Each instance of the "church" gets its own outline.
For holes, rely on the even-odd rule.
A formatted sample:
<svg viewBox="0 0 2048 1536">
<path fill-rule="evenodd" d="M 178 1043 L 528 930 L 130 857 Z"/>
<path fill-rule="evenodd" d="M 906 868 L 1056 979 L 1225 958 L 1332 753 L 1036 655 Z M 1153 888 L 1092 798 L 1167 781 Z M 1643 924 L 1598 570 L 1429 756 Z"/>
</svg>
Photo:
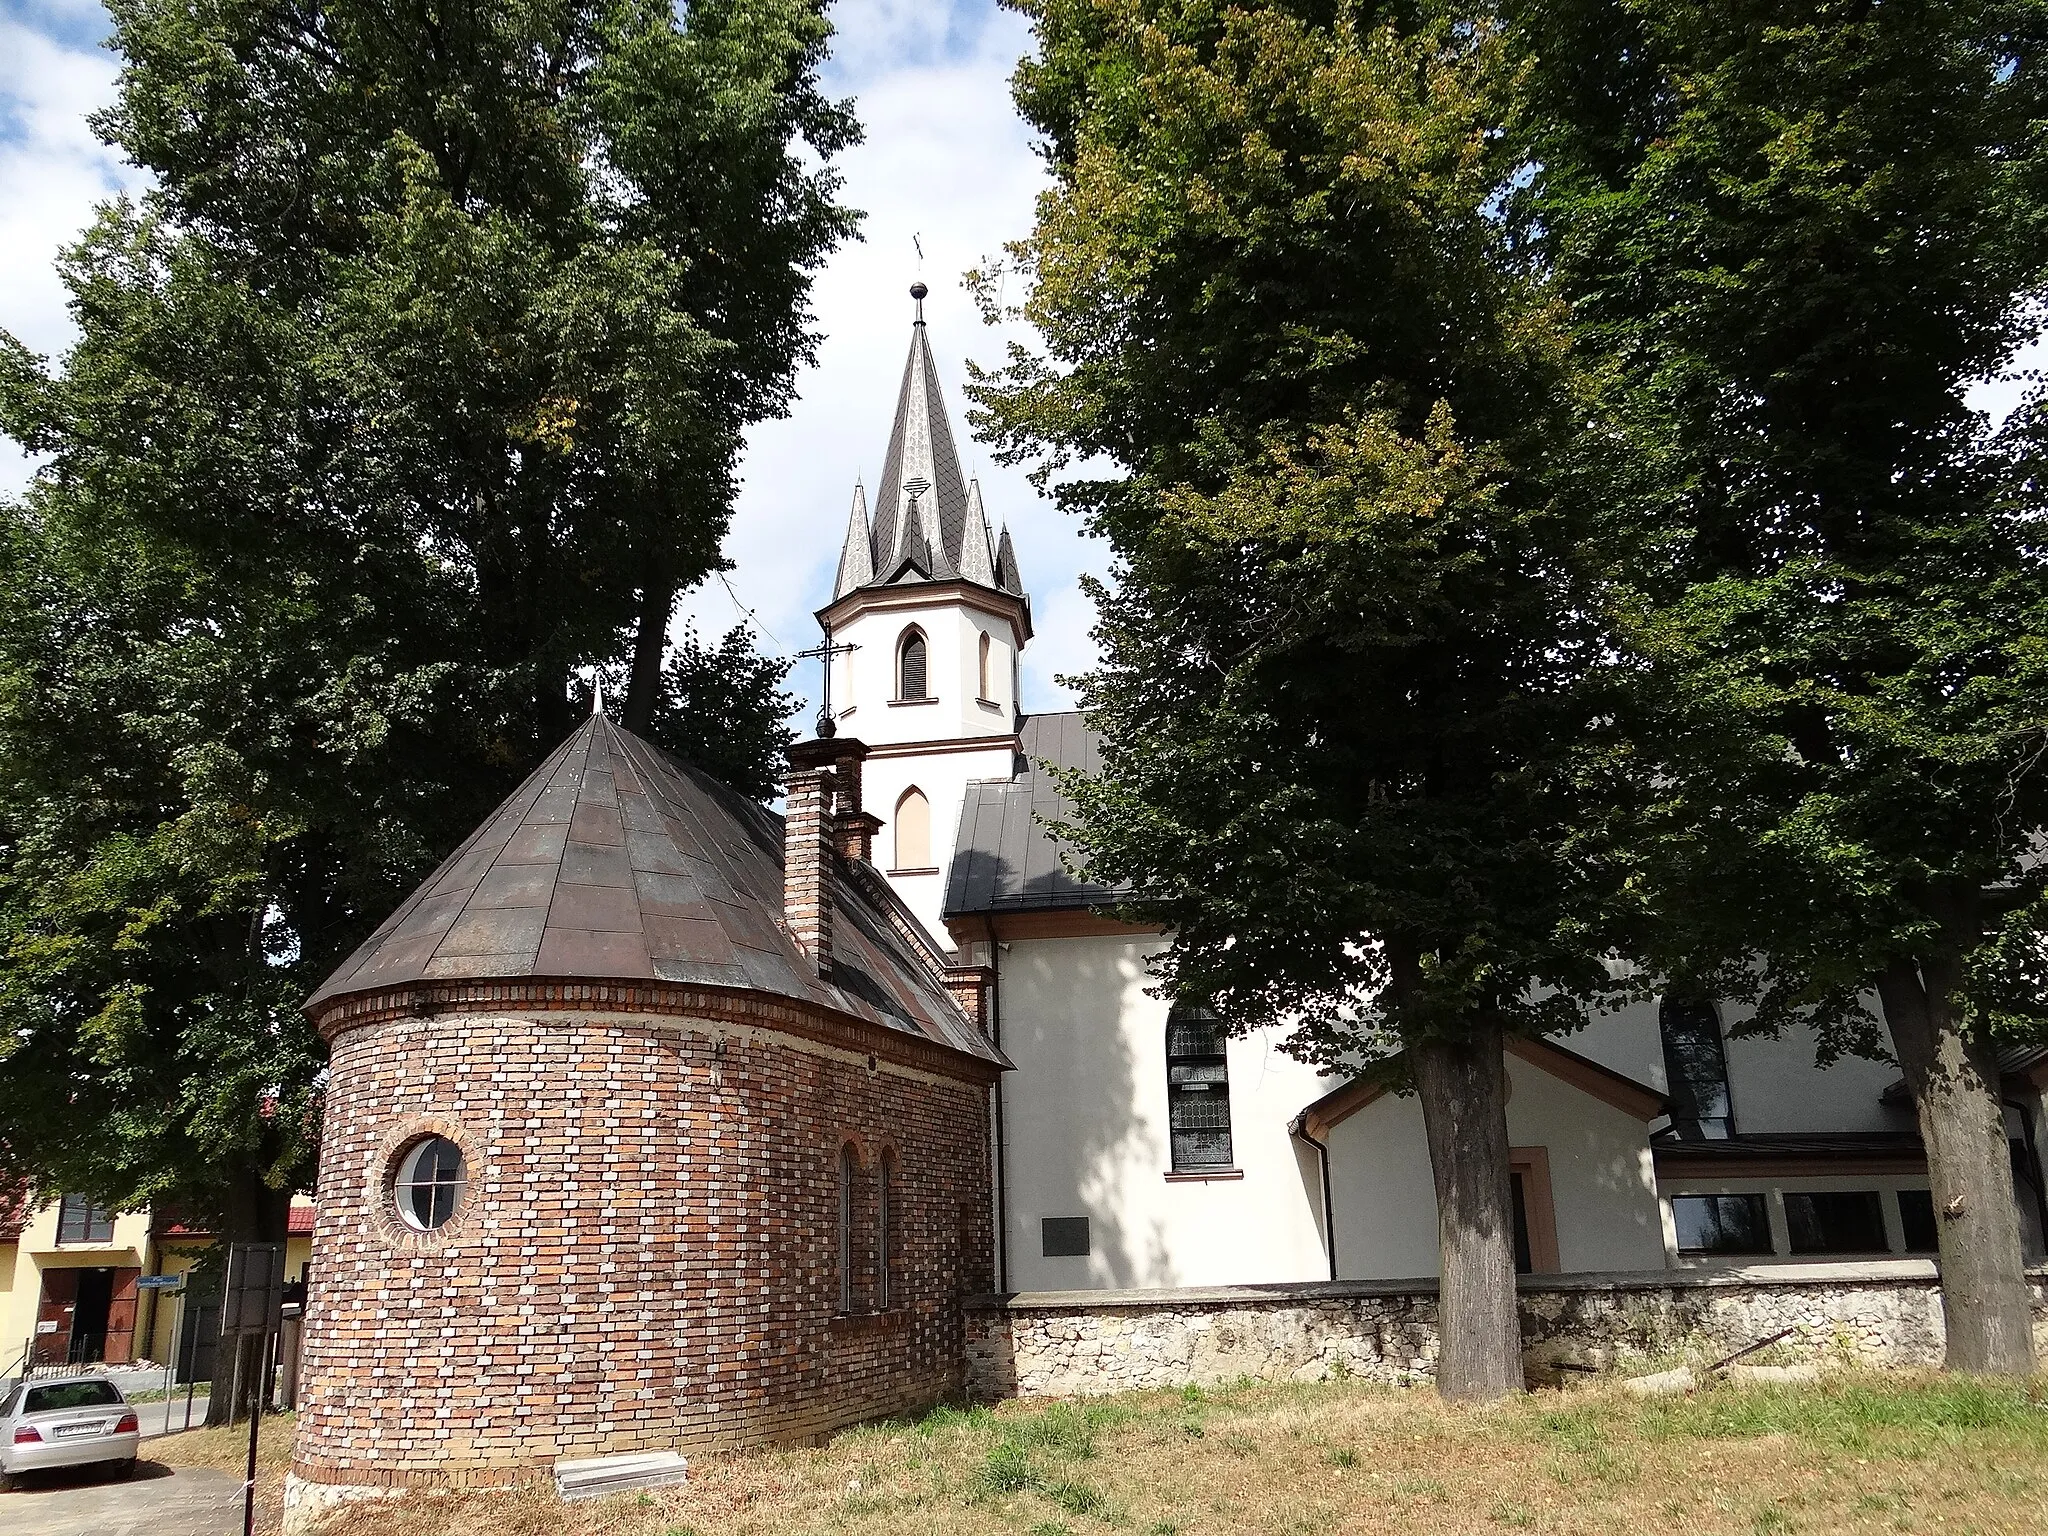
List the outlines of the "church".
<svg viewBox="0 0 2048 1536">
<path fill-rule="evenodd" d="M 922 287 L 875 499 L 856 486 L 823 630 L 828 674 L 818 737 L 792 748 L 786 814 L 778 817 L 594 714 L 307 1002 L 331 1050 L 291 1508 L 295 1523 L 334 1500 L 425 1486 L 517 1484 L 574 1459 L 792 1442 L 962 1392 L 967 1310 L 992 1295 L 1135 1296 L 1431 1280 L 1437 1263 L 1434 1194 L 1417 1103 L 1298 1063 L 1279 1029 L 1232 1038 L 1199 1008 L 1171 1009 L 1148 989 L 1167 936 L 1106 915 L 1113 893 L 1073 875 L 1047 827 L 1066 812 L 1050 770 L 1094 767 L 1097 743 L 1079 714 L 1029 712 L 1018 690 L 1033 608 L 1011 537 L 964 474 L 922 312 Z M 1531 1276 L 1624 1275 L 1932 1254 L 1936 1239 L 1924 1151 L 1896 1068 L 1852 1058 L 1819 1068 L 1810 1038 L 1746 1039 L 1739 1009 L 1663 1000 L 1594 1019 L 1567 1040 L 1513 1043 L 1508 1064 L 1518 1267 Z M 2003 1065 L 2022 1231 L 2034 1257 L 2048 1228 L 2040 1160 L 2048 1050 L 2010 1051 Z"/>
</svg>

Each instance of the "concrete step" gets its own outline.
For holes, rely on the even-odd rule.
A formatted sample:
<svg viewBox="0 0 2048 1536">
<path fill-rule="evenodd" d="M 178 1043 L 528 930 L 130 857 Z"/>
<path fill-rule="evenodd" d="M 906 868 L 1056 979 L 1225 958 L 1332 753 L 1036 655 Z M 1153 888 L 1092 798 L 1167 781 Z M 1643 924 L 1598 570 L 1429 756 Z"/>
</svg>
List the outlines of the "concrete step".
<svg viewBox="0 0 2048 1536">
<path fill-rule="evenodd" d="M 572 1501 L 683 1482 L 686 1478 L 687 1458 L 675 1452 L 643 1452 L 554 1462 L 553 1472 L 558 1492 L 563 1501 Z"/>
</svg>

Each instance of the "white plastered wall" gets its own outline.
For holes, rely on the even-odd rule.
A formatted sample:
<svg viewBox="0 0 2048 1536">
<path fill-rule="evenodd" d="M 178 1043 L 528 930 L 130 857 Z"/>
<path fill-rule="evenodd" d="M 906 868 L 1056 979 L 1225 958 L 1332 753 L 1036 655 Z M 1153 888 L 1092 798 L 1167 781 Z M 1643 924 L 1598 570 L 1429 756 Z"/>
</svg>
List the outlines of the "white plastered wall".
<svg viewBox="0 0 2048 1536">
<path fill-rule="evenodd" d="M 1563 1272 L 1656 1269 L 1665 1266 L 1663 1227 L 1644 1122 L 1591 1096 L 1518 1057 L 1509 1057 L 1508 1131 L 1513 1148 L 1544 1147 L 1548 1154 L 1560 1267 Z M 1339 1276 L 1345 1279 L 1425 1278 L 1438 1273 L 1436 1204 L 1419 1099 L 1390 1093 L 1378 1098 L 1334 1127 L 1329 1134 Z"/>
<path fill-rule="evenodd" d="M 1014 1290 L 1134 1288 L 1322 1280 L 1329 1276 L 1321 1234 L 1320 1170 L 1314 1151 L 1288 1135 L 1288 1120 L 1330 1086 L 1314 1070 L 1284 1055 L 1270 1032 L 1228 1042 L 1235 1179 L 1172 1179 L 1164 1049 L 1167 1005 L 1148 994 L 1147 960 L 1164 940 L 1113 936 L 1012 941 L 998 947 L 1002 1046 L 1018 1068 L 1005 1079 L 1008 1284 Z M 1042 1218 L 1087 1216 L 1092 1250 L 1086 1257 L 1043 1257 Z"/>
<path fill-rule="evenodd" d="M 1858 1057 L 1842 1057 L 1825 1069 L 1816 1066 L 1816 1034 L 1799 1025 L 1774 1038 L 1728 1036 L 1750 1015 L 1748 1008 L 1725 1003 L 1720 1005 L 1734 1123 L 1740 1133 L 1913 1130 L 1911 1113 L 1882 1106 L 1879 1095 L 1899 1076 L 1895 1066 Z M 1654 999 L 1594 1019 L 1582 1030 L 1559 1040 L 1565 1047 L 1662 1092 L 1669 1091 Z"/>
<path fill-rule="evenodd" d="M 864 808 L 884 822 L 875 842 L 875 862 L 942 949 L 952 947 L 940 917 L 966 783 L 977 779 L 1011 779 L 1015 761 L 1014 633 L 1009 621 L 950 599 L 929 604 L 868 608 L 836 628 L 832 639 L 858 648 L 837 660 L 834 684 L 835 717 L 841 734 L 864 742 L 872 749 L 863 771 Z M 930 809 L 930 873 L 898 873 L 895 818 L 901 796 L 913 786 L 924 794 Z M 927 641 L 927 702 L 897 702 L 896 660 L 902 636 L 914 625 Z M 984 633 L 990 637 L 990 699 L 979 696 L 979 642 Z"/>
</svg>

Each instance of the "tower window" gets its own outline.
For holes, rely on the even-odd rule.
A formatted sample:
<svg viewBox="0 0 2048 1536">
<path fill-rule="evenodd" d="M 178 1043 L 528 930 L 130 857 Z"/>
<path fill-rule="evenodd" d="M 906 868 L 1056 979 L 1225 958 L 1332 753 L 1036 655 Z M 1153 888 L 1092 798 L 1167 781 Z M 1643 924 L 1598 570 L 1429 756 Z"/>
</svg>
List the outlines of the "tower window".
<svg viewBox="0 0 2048 1536">
<path fill-rule="evenodd" d="M 1170 1014 L 1166 1030 L 1166 1048 L 1172 1164 L 1176 1171 L 1230 1167 L 1233 1157 L 1225 1029 L 1207 1008 L 1178 1005 Z"/>
<path fill-rule="evenodd" d="M 930 828 L 930 808 L 926 796 L 914 786 L 904 792 L 897 803 L 894 834 L 894 871 L 922 871 L 933 867 Z"/>
<path fill-rule="evenodd" d="M 978 650 L 978 698 L 985 701 L 993 701 L 991 666 L 991 639 L 984 633 L 979 637 Z"/>
<path fill-rule="evenodd" d="M 877 1310 L 888 1311 L 894 1302 L 892 1276 L 893 1237 L 892 1226 L 893 1218 L 895 1158 L 893 1149 L 884 1148 L 878 1164 L 877 1203 Z"/>
<path fill-rule="evenodd" d="M 1683 1140 L 1726 1140 L 1733 1132 L 1732 1109 L 1724 1047 L 1718 1016 L 1712 1002 L 1667 996 L 1659 1002 L 1659 1026 L 1668 1079 L 1673 1133 Z"/>
<path fill-rule="evenodd" d="M 920 630 L 913 628 L 906 631 L 899 644 L 898 663 L 898 699 L 904 701 L 924 700 L 931 697 L 928 690 L 928 647 L 926 638 Z"/>
<path fill-rule="evenodd" d="M 850 1315 L 854 1309 L 854 1255 L 853 1230 L 857 1161 L 854 1146 L 843 1145 L 839 1154 L 838 1225 L 839 1312 Z"/>
</svg>

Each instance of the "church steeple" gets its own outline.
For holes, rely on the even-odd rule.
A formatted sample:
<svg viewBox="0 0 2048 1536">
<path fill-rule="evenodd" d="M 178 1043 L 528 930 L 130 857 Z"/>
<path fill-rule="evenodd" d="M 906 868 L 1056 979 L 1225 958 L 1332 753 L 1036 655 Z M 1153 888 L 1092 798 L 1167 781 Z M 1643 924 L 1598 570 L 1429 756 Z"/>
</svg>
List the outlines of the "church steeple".
<svg viewBox="0 0 2048 1536">
<path fill-rule="evenodd" d="M 857 481 L 835 583 L 835 597 L 873 580 L 872 541 L 864 489 Z"/>
<path fill-rule="evenodd" d="M 963 473 L 928 338 L 922 305 L 928 291 L 921 281 L 910 288 L 917 312 L 870 527 L 863 494 L 856 490 L 858 508 L 849 525 L 834 590 L 834 601 L 861 587 L 959 579 L 1022 595 L 1020 587 L 1001 585 L 1002 564 L 977 489 Z M 854 547 L 864 533 L 866 554 Z"/>
<path fill-rule="evenodd" d="M 963 474 L 922 312 L 927 291 L 921 282 L 910 289 L 917 306 L 882 473 L 872 500 L 856 485 L 831 601 L 817 615 L 829 645 L 805 654 L 827 655 L 832 730 L 874 749 L 862 770 L 859 807 L 882 824 L 872 850 L 877 866 L 942 948 L 952 943 L 940 911 L 968 782 L 1011 777 L 1020 740 L 1019 657 L 1032 636 L 1031 611 L 1007 529 L 993 534 L 980 485 Z"/>
</svg>

